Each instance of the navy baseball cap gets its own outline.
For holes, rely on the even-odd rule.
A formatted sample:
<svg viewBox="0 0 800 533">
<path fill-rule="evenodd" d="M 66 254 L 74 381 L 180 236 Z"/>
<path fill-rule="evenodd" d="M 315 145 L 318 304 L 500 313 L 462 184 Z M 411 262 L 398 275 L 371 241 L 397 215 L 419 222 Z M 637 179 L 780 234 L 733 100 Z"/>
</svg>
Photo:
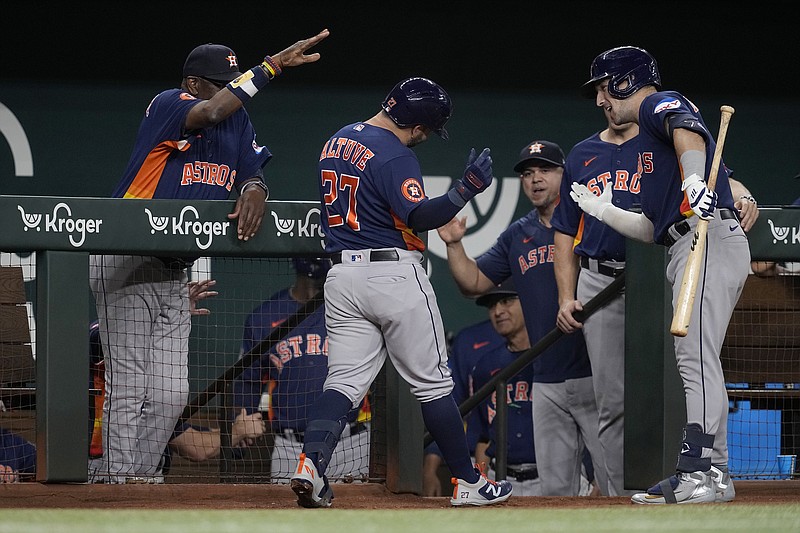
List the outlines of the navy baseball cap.
<svg viewBox="0 0 800 533">
<path fill-rule="evenodd" d="M 476 304 L 487 308 L 491 307 L 501 300 L 513 296 L 518 296 L 518 293 L 513 283 L 512 278 L 508 278 L 498 286 L 497 286 L 476 298 Z"/>
<path fill-rule="evenodd" d="M 305 259 L 301 258 L 293 258 L 293 265 L 297 273 L 316 280 L 325 279 L 332 265 L 331 259 L 325 258 Z"/>
<path fill-rule="evenodd" d="M 229 47 L 222 45 L 209 43 L 198 46 L 189 53 L 183 68 L 183 77 L 194 76 L 220 82 L 230 82 L 241 75 L 236 54 Z"/>
<path fill-rule="evenodd" d="M 541 160 L 556 166 L 564 167 L 565 163 L 565 157 L 563 151 L 558 144 L 552 142 L 541 140 L 536 140 L 523 147 L 520 153 L 519 160 L 514 167 L 514 171 L 518 173 L 522 172 L 529 161 L 536 160 Z"/>
</svg>

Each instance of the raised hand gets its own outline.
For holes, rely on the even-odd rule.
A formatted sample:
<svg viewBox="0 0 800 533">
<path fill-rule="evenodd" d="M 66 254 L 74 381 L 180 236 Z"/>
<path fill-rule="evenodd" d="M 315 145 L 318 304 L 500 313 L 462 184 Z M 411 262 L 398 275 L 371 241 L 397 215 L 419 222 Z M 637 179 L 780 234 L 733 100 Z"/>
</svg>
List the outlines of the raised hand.
<svg viewBox="0 0 800 533">
<path fill-rule="evenodd" d="M 324 39 L 328 37 L 330 33 L 328 29 L 324 29 L 319 33 L 312 37 L 298 41 L 292 45 L 271 57 L 280 69 L 287 67 L 292 67 L 312 62 L 317 62 L 320 58 L 320 53 L 305 54 L 306 51 L 314 46 Z"/>
<path fill-rule="evenodd" d="M 491 183 L 493 178 L 492 173 L 492 161 L 489 148 L 486 148 L 477 156 L 474 147 L 469 154 L 466 168 L 462 177 L 456 185 L 455 189 L 465 202 L 486 189 Z"/>
<path fill-rule="evenodd" d="M 577 183 L 572 183 L 571 188 L 570 196 L 584 212 L 602 221 L 602 214 L 611 204 L 613 196 L 611 186 L 607 185 L 600 196 L 595 196 L 585 185 Z"/>
</svg>

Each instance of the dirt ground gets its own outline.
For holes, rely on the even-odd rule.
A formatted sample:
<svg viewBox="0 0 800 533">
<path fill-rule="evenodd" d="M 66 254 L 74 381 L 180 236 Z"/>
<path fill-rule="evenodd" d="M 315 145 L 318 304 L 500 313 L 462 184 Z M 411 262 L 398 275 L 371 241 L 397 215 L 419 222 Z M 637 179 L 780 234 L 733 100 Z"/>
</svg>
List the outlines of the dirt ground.
<svg viewBox="0 0 800 533">
<path fill-rule="evenodd" d="M 0 508 L 109 508 L 186 509 L 195 508 L 218 509 L 297 509 L 295 495 L 287 485 L 261 484 L 187 484 L 131 485 L 49 484 L 27 482 L 15 484 L 0 485 Z M 355 509 L 450 508 L 448 497 L 422 497 L 411 494 L 392 494 L 381 484 L 373 483 L 335 484 L 333 507 L 340 509 Z M 800 480 L 783 481 L 736 481 L 737 498 L 728 505 L 800 503 Z M 599 498 L 585 497 L 578 498 L 560 497 L 513 497 L 504 505 L 511 507 L 573 508 L 631 504 L 628 497 Z"/>
</svg>

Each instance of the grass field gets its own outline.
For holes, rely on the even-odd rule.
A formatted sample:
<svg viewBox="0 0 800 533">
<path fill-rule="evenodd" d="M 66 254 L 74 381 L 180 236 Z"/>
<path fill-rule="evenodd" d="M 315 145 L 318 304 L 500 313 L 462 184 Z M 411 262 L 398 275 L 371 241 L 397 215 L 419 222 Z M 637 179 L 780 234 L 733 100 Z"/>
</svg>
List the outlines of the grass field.
<svg viewBox="0 0 800 533">
<path fill-rule="evenodd" d="M 800 532 L 800 502 L 796 504 L 770 505 L 700 505 L 644 507 L 636 506 L 578 509 L 526 509 L 503 507 L 464 509 L 380 510 L 189 510 L 60 510 L 48 509 L 0 510 L 0 533 L 171 533 L 284 532 L 391 533 L 452 532 L 456 533 L 504 531 L 561 532 L 726 532 Z"/>
</svg>

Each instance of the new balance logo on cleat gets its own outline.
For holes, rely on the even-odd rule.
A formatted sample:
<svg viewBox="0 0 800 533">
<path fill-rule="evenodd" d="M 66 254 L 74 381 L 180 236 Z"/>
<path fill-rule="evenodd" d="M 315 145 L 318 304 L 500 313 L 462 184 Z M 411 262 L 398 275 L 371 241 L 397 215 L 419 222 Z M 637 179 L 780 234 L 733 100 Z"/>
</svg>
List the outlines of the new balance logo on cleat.
<svg viewBox="0 0 800 533">
<path fill-rule="evenodd" d="M 490 505 L 505 502 L 511 496 L 512 490 L 511 483 L 506 480 L 496 482 L 488 479 L 479 468 L 475 468 L 480 477 L 474 484 L 454 477 L 451 481 L 454 486 L 453 495 L 451 499 L 451 505 L 456 506 L 477 506 Z"/>
</svg>

